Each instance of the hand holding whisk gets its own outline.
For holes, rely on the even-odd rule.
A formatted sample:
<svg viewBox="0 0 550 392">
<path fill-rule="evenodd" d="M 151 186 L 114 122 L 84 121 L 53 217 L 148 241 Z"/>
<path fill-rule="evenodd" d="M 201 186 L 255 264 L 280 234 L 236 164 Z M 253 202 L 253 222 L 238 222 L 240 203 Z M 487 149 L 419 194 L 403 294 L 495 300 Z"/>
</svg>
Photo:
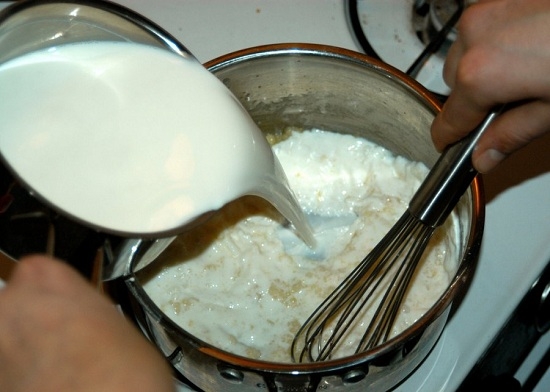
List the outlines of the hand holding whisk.
<svg viewBox="0 0 550 392">
<path fill-rule="evenodd" d="M 472 153 L 479 138 L 502 109 L 498 109 L 491 112 L 469 136 L 447 148 L 438 160 L 411 200 L 405 213 L 377 245 L 309 317 L 296 334 L 291 347 L 291 354 L 294 362 L 308 362 L 329 360 L 353 328 L 361 328 L 361 320 L 367 309 L 376 306 L 372 320 L 368 322 L 363 335 L 356 348 L 356 353 L 370 349 L 388 340 L 395 320 L 414 272 L 435 229 L 443 223 L 471 183 L 477 173 L 471 162 Z"/>
</svg>

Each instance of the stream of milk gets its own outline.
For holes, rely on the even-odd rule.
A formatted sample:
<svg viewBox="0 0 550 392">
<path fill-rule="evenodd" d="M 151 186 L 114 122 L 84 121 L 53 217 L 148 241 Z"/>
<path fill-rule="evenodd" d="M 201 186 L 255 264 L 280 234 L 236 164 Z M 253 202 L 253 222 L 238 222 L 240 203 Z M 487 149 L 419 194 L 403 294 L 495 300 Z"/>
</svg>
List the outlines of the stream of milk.
<svg viewBox="0 0 550 392">
<path fill-rule="evenodd" d="M 297 229 L 303 239 L 310 244 L 314 242 L 310 229 L 264 136 L 237 100 L 224 85 L 193 58 L 184 58 L 169 51 L 133 43 L 95 42 L 59 46 L 27 54 L 0 65 L 0 151 L 4 160 L 33 193 L 71 217 L 105 231 L 134 236 L 172 234 L 202 214 L 217 210 L 228 202 L 246 194 L 254 194 L 269 200 Z"/>
</svg>

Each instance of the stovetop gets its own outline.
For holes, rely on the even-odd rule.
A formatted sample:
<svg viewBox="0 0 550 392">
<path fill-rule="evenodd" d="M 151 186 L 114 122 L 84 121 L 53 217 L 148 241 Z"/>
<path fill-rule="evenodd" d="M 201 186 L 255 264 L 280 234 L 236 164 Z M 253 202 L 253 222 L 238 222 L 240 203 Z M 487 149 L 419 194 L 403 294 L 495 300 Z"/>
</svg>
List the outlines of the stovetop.
<svg viewBox="0 0 550 392">
<path fill-rule="evenodd" d="M 510 314 L 550 260 L 550 161 L 547 156 L 550 149 L 550 134 L 538 143 L 530 146 L 508 160 L 493 172 L 484 177 L 487 199 L 485 233 L 478 266 L 472 284 L 463 300 L 452 316 L 435 348 L 425 361 L 397 390 L 402 391 L 441 391 L 456 390 Z M 160 25 L 178 39 L 202 62 L 239 49 L 260 45 L 285 42 L 305 42 L 338 46 L 357 51 L 363 51 L 351 29 L 345 2 L 341 0 L 319 0 L 315 2 L 288 0 L 212 0 L 208 1 L 198 0 L 118 0 L 117 2 L 141 13 Z M 402 0 L 408 8 L 415 0 Z M 189 391 L 187 387 L 181 386 L 181 391 Z"/>
</svg>

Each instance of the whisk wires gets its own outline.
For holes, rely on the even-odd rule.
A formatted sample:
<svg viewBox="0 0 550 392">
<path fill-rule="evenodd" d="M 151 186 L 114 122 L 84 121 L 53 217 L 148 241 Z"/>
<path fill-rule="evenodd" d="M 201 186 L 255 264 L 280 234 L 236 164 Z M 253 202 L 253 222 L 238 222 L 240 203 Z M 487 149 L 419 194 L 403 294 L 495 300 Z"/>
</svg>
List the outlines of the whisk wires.
<svg viewBox="0 0 550 392">
<path fill-rule="evenodd" d="M 323 361 L 329 359 L 338 348 L 346 345 L 345 341 L 353 328 L 363 328 L 365 315 L 369 309 L 374 309 L 372 319 L 366 322 L 366 328 L 354 352 L 362 352 L 390 339 L 393 325 L 400 311 L 402 302 L 417 265 L 435 229 L 425 225 L 407 211 L 393 227 L 375 247 L 308 318 L 296 335 L 291 346 L 291 354 L 294 362 L 306 362 Z"/>
<path fill-rule="evenodd" d="M 406 212 L 370 253 L 312 314 L 298 331 L 291 346 L 291 357 L 296 362 L 329 360 L 337 349 L 339 357 L 344 352 L 342 356 L 347 355 L 350 348 L 355 347 L 355 352 L 363 351 L 380 344 L 391 338 L 392 327 L 398 315 L 416 267 L 436 228 L 443 223 L 478 173 L 472 165 L 471 156 L 479 139 L 492 122 L 505 109 L 504 105 L 492 109 L 485 118 L 468 136 L 446 148 L 412 198 Z M 358 345 L 351 337 L 361 328 L 365 328 Z M 375 309 L 371 320 L 363 324 L 369 309 Z"/>
</svg>

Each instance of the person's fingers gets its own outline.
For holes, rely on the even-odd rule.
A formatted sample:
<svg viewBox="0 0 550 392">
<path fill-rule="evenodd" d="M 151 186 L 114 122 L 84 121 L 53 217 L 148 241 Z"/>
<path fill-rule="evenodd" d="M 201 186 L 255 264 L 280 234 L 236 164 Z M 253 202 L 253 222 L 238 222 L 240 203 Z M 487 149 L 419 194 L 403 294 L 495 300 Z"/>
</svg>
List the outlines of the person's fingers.
<svg viewBox="0 0 550 392">
<path fill-rule="evenodd" d="M 128 391 L 173 391 L 170 369 L 162 356 L 123 316 L 109 300 L 98 292 L 75 270 L 62 262 L 43 256 L 31 256 L 21 259 L 5 288 L 0 291 L 0 308 L 2 312 L 0 324 L 0 385 L 8 390 L 71 390 L 88 391 L 105 390 Z"/>
<path fill-rule="evenodd" d="M 482 173 L 488 172 L 509 155 L 546 133 L 550 131 L 550 103 L 541 101 L 533 101 L 511 108 L 498 117 L 485 132 L 477 145 L 472 157 L 473 163 L 477 170 Z"/>
<path fill-rule="evenodd" d="M 524 145 L 524 140 L 531 140 L 545 130 L 543 122 L 547 120 L 546 112 L 531 104 L 537 100 L 544 106 L 544 102 L 550 101 L 550 80 L 542 76 L 550 66 L 550 56 L 546 48 L 546 39 L 540 34 L 548 29 L 548 5 L 543 2 L 529 1 L 518 2 L 497 0 L 478 1 L 465 10 L 458 24 L 458 39 L 451 48 L 444 67 L 444 79 L 452 89 L 452 93 L 432 125 L 432 138 L 437 149 L 441 151 L 448 145 L 466 136 L 485 116 L 493 107 L 507 103 L 530 102 L 530 106 L 524 111 L 519 111 L 519 106 L 514 109 L 515 114 L 509 113 L 504 118 L 515 119 L 513 123 L 507 125 L 507 131 L 501 136 L 497 136 L 497 130 L 503 130 L 504 125 L 491 127 L 481 139 L 476 155 L 477 165 L 485 170 L 492 166 L 491 162 L 497 162 Z M 527 126 L 518 126 L 522 120 Z M 498 124 L 505 124 L 499 118 Z M 524 128 L 526 135 L 520 135 Z M 480 158 L 486 152 L 485 159 Z"/>
<path fill-rule="evenodd" d="M 10 280 L 8 287 L 19 285 L 25 286 L 26 290 L 39 291 L 45 291 L 65 295 L 74 295 L 82 290 L 83 285 L 90 284 L 75 270 L 61 261 L 42 255 L 37 254 L 24 257 L 19 261 Z"/>
<path fill-rule="evenodd" d="M 487 77 L 484 64 L 490 60 L 490 54 L 485 52 L 477 54 L 475 49 L 463 55 L 457 67 L 457 71 L 453 71 L 455 75 L 454 83 L 456 84 L 452 93 L 444 105 L 442 110 L 433 121 L 431 128 L 433 141 L 436 148 L 441 151 L 449 144 L 461 139 L 477 126 L 496 103 L 492 97 L 491 89 L 487 87 Z"/>
<path fill-rule="evenodd" d="M 452 89 L 454 88 L 456 81 L 456 72 L 458 65 L 460 59 L 461 59 L 464 52 L 463 43 L 461 39 L 460 35 L 458 35 L 456 40 L 451 46 L 446 57 L 445 62 L 443 68 L 443 78 L 448 87 Z"/>
<path fill-rule="evenodd" d="M 435 119 L 432 125 L 432 138 L 437 149 L 441 151 L 445 146 L 466 136 L 471 130 L 475 128 L 491 109 L 502 104 L 539 99 L 544 102 L 542 97 L 546 96 L 550 90 L 550 82 L 540 77 L 540 63 L 525 61 L 521 54 L 511 53 L 505 53 L 506 60 L 503 59 L 503 54 L 499 48 L 485 48 L 475 47 L 462 56 L 455 72 L 455 87 L 441 111 Z M 527 109 L 530 113 L 543 115 L 538 122 L 545 121 L 546 113 L 540 110 Z M 514 147 L 507 146 L 506 150 L 513 151 L 521 146 Z M 531 127 L 539 129 L 541 125 Z M 533 139 L 528 134 L 526 138 Z"/>
</svg>

